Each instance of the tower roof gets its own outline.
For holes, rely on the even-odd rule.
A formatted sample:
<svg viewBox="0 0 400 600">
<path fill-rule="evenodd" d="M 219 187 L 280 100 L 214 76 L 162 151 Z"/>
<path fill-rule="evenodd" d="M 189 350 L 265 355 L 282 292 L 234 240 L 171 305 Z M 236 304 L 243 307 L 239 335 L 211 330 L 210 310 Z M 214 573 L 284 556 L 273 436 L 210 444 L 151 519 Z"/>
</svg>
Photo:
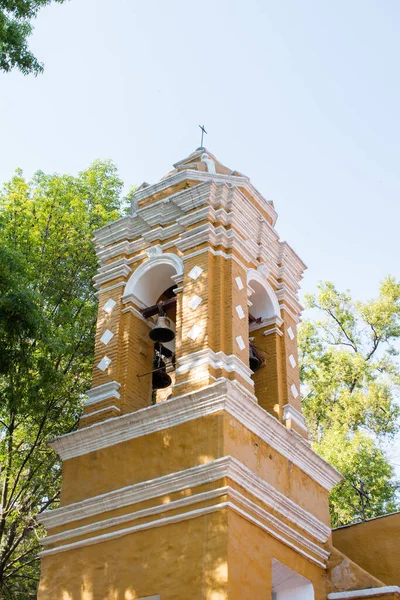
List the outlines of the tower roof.
<svg viewBox="0 0 400 600">
<path fill-rule="evenodd" d="M 213 174 L 217 174 L 239 176 L 244 176 L 242 174 L 225 166 L 209 151 L 203 147 L 199 147 L 187 157 L 177 162 L 173 165 L 174 169 L 166 174 L 162 179 L 170 176 L 183 170 L 194 170 L 202 172 L 208 172 Z"/>
</svg>

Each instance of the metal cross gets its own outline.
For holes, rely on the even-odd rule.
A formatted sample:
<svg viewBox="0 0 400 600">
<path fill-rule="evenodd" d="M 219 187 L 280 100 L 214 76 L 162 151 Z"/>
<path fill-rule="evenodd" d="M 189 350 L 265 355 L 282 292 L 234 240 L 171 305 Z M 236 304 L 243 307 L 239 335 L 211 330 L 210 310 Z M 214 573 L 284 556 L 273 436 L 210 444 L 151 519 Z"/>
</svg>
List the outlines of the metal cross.
<svg viewBox="0 0 400 600">
<path fill-rule="evenodd" d="M 202 149 L 203 145 L 203 139 L 204 133 L 207 134 L 207 130 L 206 132 L 204 125 L 199 125 L 200 129 L 202 130 L 201 139 L 201 146 L 200 146 Z"/>
</svg>

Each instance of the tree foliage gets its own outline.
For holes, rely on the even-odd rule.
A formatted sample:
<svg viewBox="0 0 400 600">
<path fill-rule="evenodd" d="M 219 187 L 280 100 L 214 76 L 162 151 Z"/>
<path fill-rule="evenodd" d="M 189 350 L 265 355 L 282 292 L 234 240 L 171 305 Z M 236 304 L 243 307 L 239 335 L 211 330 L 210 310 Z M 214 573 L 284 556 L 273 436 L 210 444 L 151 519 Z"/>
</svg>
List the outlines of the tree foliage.
<svg viewBox="0 0 400 600">
<path fill-rule="evenodd" d="M 378 298 L 369 302 L 355 302 L 349 293 L 339 293 L 332 283 L 320 284 L 317 294 L 306 296 L 307 306 L 323 315 L 323 319 L 303 322 L 299 333 L 300 373 L 304 389 L 303 406 L 315 450 L 337 468 L 346 477 L 331 495 L 331 511 L 333 525 L 343 524 L 393 511 L 397 508 L 396 492 L 398 487 L 394 479 L 394 471 L 382 447 L 382 443 L 393 438 L 397 430 L 399 407 L 396 401 L 400 377 L 396 344 L 400 337 L 400 284 L 388 276 L 381 284 Z"/>
<path fill-rule="evenodd" d="M 74 429 L 80 410 L 82 394 L 90 387 L 96 305 L 92 280 L 97 268 L 92 236 L 95 229 L 120 216 L 122 184 L 111 162 L 96 162 L 78 176 L 37 174 L 28 182 L 19 171 L 0 193 L 0 492 L 0 598 L 10 600 L 25 600 L 35 598 L 39 568 L 37 556 L 41 531 L 35 516 L 58 502 L 60 483 L 60 463 L 47 445 L 48 439 Z"/>
<path fill-rule="evenodd" d="M 15 68 L 19 69 L 24 75 L 32 73 L 36 75 L 43 71 L 43 66 L 32 53 L 29 49 L 28 44 L 28 39 L 33 30 L 31 22 L 37 15 L 41 8 L 51 3 L 53 0 L 0 0 L 0 69 L 6 72 L 8 72 Z M 56 2 L 61 3 L 66 0 L 54 0 Z"/>
</svg>

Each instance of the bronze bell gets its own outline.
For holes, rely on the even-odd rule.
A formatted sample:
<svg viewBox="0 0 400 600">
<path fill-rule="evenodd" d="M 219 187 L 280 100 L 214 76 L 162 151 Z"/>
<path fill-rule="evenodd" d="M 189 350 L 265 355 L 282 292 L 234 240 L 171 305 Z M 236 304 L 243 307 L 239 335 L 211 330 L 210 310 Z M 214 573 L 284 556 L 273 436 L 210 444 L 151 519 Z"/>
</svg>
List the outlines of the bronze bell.
<svg viewBox="0 0 400 600">
<path fill-rule="evenodd" d="M 250 369 L 254 372 L 255 372 L 259 369 L 261 365 L 261 361 L 256 349 L 254 345 L 250 341 L 249 348 L 250 351 L 249 356 L 249 363 Z"/>
<path fill-rule="evenodd" d="M 165 316 L 158 316 L 156 320 L 155 324 L 153 328 L 149 334 L 150 338 L 155 342 L 166 343 L 171 341 L 175 338 L 175 334 L 171 327 L 171 322 L 169 318 Z"/>
<path fill-rule="evenodd" d="M 153 360 L 153 364 L 152 383 L 152 387 L 154 390 L 167 388 L 172 384 L 172 380 L 166 371 L 166 366 L 164 361 L 159 357 L 155 356 Z"/>
</svg>

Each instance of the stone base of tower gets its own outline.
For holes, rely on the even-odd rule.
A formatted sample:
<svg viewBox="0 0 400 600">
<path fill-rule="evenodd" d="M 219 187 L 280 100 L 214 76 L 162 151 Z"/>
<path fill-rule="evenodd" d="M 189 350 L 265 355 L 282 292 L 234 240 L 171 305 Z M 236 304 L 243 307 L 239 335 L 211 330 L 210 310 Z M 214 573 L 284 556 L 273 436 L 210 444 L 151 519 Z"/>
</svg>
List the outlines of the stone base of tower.
<svg viewBox="0 0 400 600">
<path fill-rule="evenodd" d="M 303 600 L 325 599 L 329 592 L 342 589 L 329 581 L 330 531 L 327 497 L 328 491 L 340 478 L 339 474 L 313 452 L 307 442 L 257 405 L 241 386 L 224 379 L 204 389 L 63 436 L 52 444 L 63 460 L 63 487 L 60 508 L 45 514 L 42 519 L 50 535 L 43 540 L 42 568 L 38 600 L 131 600 L 143 598 L 166 600 L 264 600 L 272 597 L 283 598 L 282 582 L 289 577 Z M 369 587 L 381 584 L 372 578 L 365 577 Z"/>
</svg>

